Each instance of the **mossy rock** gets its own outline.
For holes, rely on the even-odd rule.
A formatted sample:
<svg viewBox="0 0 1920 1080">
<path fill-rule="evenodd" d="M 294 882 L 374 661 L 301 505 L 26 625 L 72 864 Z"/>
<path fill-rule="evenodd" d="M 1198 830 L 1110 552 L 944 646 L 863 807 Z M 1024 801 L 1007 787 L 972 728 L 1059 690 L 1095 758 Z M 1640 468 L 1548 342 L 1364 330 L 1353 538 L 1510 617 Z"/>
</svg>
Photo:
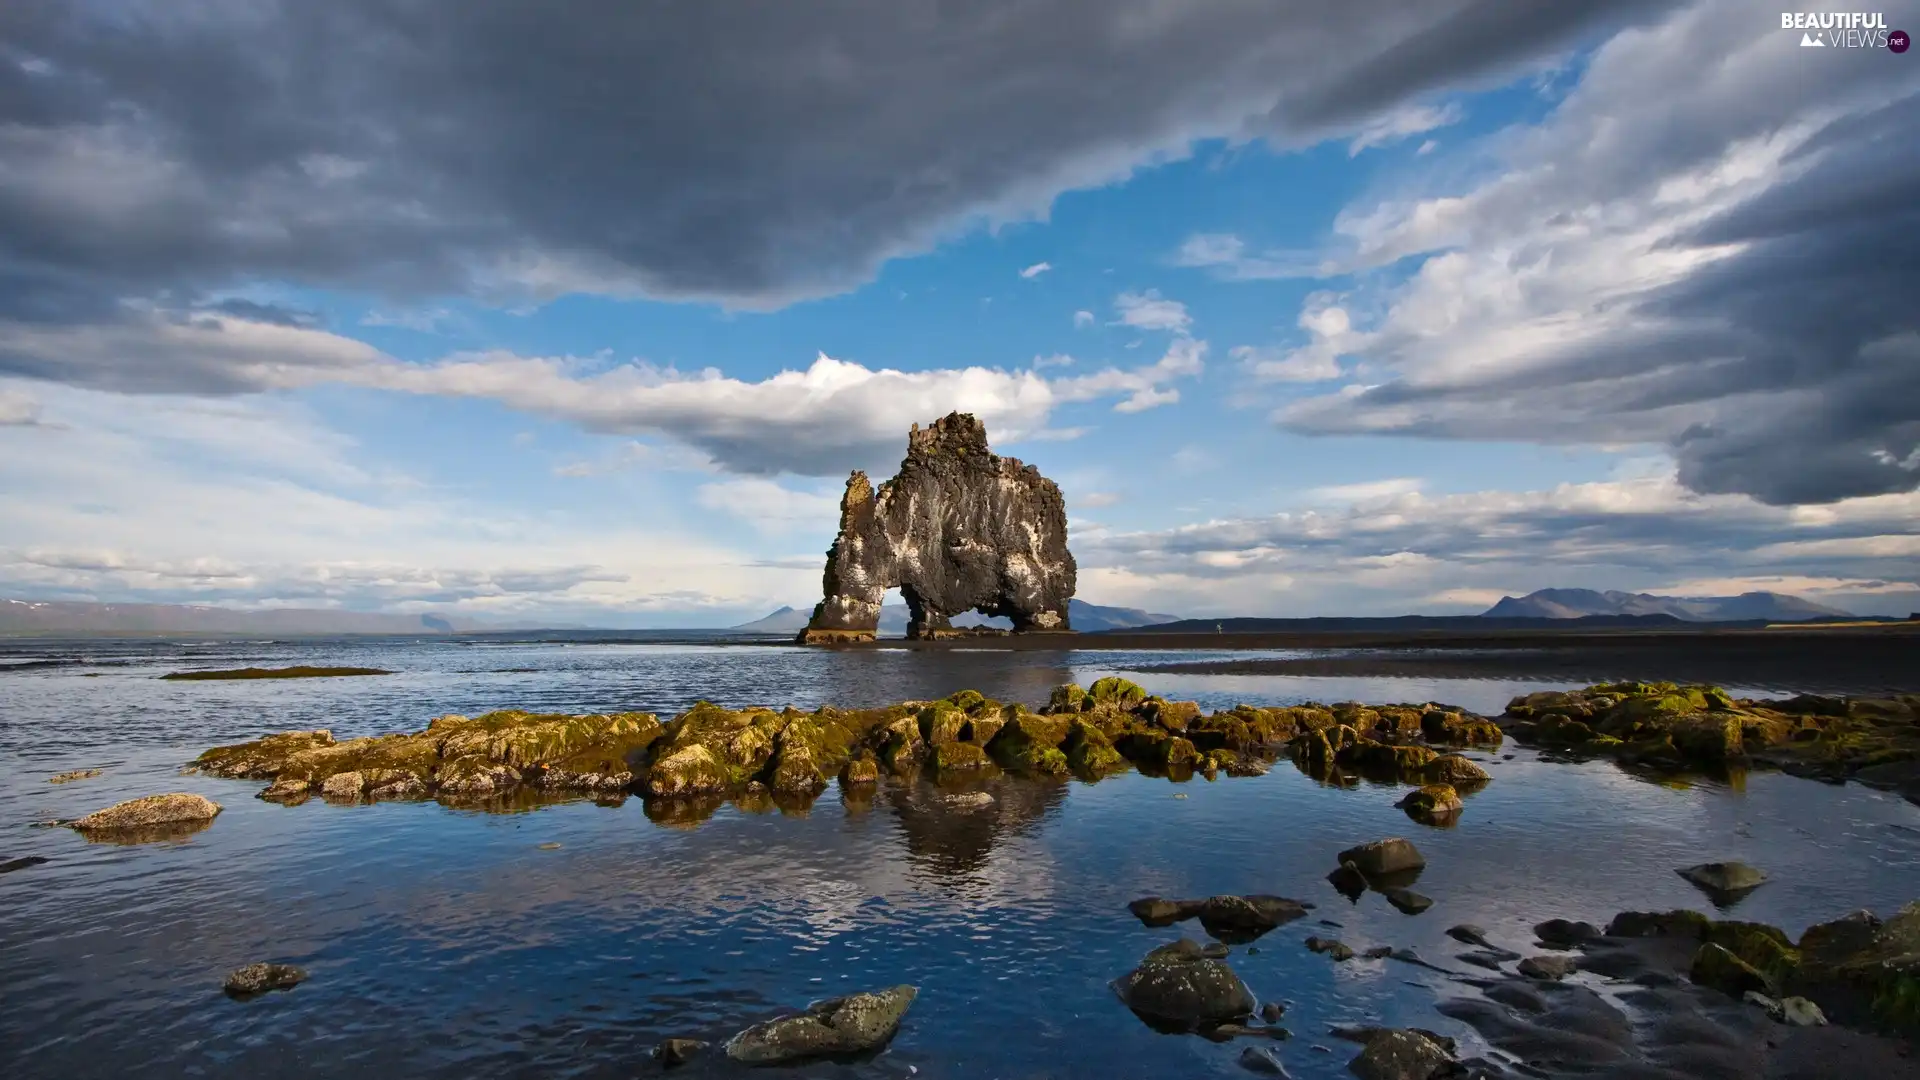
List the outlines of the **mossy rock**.
<svg viewBox="0 0 1920 1080">
<path fill-rule="evenodd" d="M 1463 803 L 1455 789 L 1448 784 L 1429 784 L 1419 788 L 1405 796 L 1395 805 L 1416 821 L 1436 821 L 1450 819 L 1463 810 Z"/>
<path fill-rule="evenodd" d="M 208 775 L 242 779 L 271 779 L 277 777 L 288 759 L 296 753 L 332 745 L 334 741 L 328 729 L 308 731 L 287 731 L 245 743 L 216 747 L 203 752 L 194 762 L 195 768 Z"/>
<path fill-rule="evenodd" d="M 1421 769 L 1422 776 L 1428 783 L 1470 787 L 1484 784 L 1490 781 L 1491 775 L 1478 764 L 1460 754 L 1444 754 L 1435 757 Z"/>
<path fill-rule="evenodd" d="M 1093 778 L 1124 769 L 1127 762 L 1099 728 L 1083 721 L 1075 721 L 1070 727 L 1062 746 L 1070 768 L 1081 776 Z"/>
<path fill-rule="evenodd" d="M 766 782 L 772 792 L 784 794 L 815 794 L 826 786 L 826 780 L 809 744 L 805 740 L 783 740 L 775 757 L 771 772 Z"/>
<path fill-rule="evenodd" d="M 1263 742 L 1239 712 L 1216 713 L 1201 719 L 1186 729 L 1185 737 L 1201 750 L 1208 751 L 1222 749 L 1245 750 Z"/>
<path fill-rule="evenodd" d="M 1763 924 L 1729 920 L 1711 922 L 1704 932 L 1704 940 L 1726 949 L 1746 964 L 1765 975 L 1775 987 L 1783 985 L 1796 971 L 1800 962 L 1800 954 L 1786 935 L 1777 928 Z"/>
<path fill-rule="evenodd" d="M 984 749 L 974 744 L 961 742 L 950 742 L 934 746 L 931 762 L 938 773 L 974 770 L 988 767 L 992 763 Z"/>
<path fill-rule="evenodd" d="M 840 781 L 843 786 L 872 785 L 877 783 L 880 777 L 879 764 L 871 754 L 863 753 L 848 760 L 840 775 Z"/>
<path fill-rule="evenodd" d="M 649 794 L 664 797 L 679 797 L 723 793 L 737 785 L 733 772 L 715 752 L 701 743 L 685 746 L 653 764 L 646 784 Z"/>
<path fill-rule="evenodd" d="M 984 748 L 994 739 L 1006 722 L 997 715 L 982 715 L 971 718 L 960 733 L 962 741 L 969 742 Z"/>
<path fill-rule="evenodd" d="M 1711 764 L 1722 764 L 1741 760 L 1744 756 L 1743 733 L 1739 715 L 1715 712 L 1686 718 L 1675 723 L 1670 736 L 1674 745 L 1684 756 L 1692 761 Z"/>
<path fill-rule="evenodd" d="M 1378 709 L 1379 720 L 1375 729 L 1388 731 L 1401 736 L 1418 736 L 1423 734 L 1422 711 L 1411 707 L 1403 706 L 1386 706 Z"/>
<path fill-rule="evenodd" d="M 1418 775 L 1440 755 L 1428 747 L 1384 743 L 1362 738 L 1336 751 L 1335 760 L 1340 765 L 1381 774 Z"/>
<path fill-rule="evenodd" d="M 921 710 L 918 716 L 921 736 L 930 745 L 936 747 L 946 743 L 961 741 L 963 730 L 970 724 L 971 717 L 962 709 L 946 701 L 939 701 L 928 705 Z"/>
<path fill-rule="evenodd" d="M 894 721 L 884 728 L 881 736 L 879 757 L 891 768 L 898 770 L 916 764 L 926 753 L 927 745 L 922 736 L 918 719 L 913 717 L 904 717 Z"/>
<path fill-rule="evenodd" d="M 1627 911 L 1617 914 L 1606 928 L 1606 936 L 1635 938 L 1640 937 L 1673 936 L 1696 939 L 1702 939 L 1714 921 L 1700 912 L 1684 909 L 1664 912 L 1647 912 Z"/>
<path fill-rule="evenodd" d="M 1230 771 L 1240 763 L 1241 759 L 1237 752 L 1225 749 L 1215 749 L 1202 754 L 1197 763 L 1199 767 L 1208 772 L 1223 770 Z"/>
<path fill-rule="evenodd" d="M 950 704 L 964 711 L 971 712 L 988 703 L 988 699 L 982 694 L 975 690 L 968 689 L 954 693 L 943 699 L 945 703 Z"/>
<path fill-rule="evenodd" d="M 1108 705 L 1128 710 L 1146 699 L 1146 691 L 1136 683 L 1118 676 L 1108 676 L 1095 681 L 1088 690 L 1087 696 L 1093 707 Z"/>
<path fill-rule="evenodd" d="M 1038 767 L 1039 758 L 1049 751 L 1057 751 L 1067 736 L 1071 722 L 1059 716 L 1018 713 L 1002 726 L 987 746 L 990 755 L 1005 768 L 1026 771 L 1046 771 Z"/>
<path fill-rule="evenodd" d="M 1056 748 L 1047 748 L 1035 755 L 1029 770 L 1034 773 L 1059 776 L 1072 770 L 1065 753 Z"/>
<path fill-rule="evenodd" d="M 1135 711 L 1146 722 L 1157 725 L 1172 733 L 1184 733 L 1192 722 L 1201 716 L 1201 710 L 1198 704 L 1193 702 L 1171 702 L 1150 697 Z"/>
<path fill-rule="evenodd" d="M 1738 1000 L 1750 991 L 1777 997 L 1779 990 L 1765 974 L 1723 946 L 1709 942 L 1701 945 L 1695 954 L 1690 967 L 1690 978 L 1696 984 L 1716 989 Z"/>
<path fill-rule="evenodd" d="M 1075 683 L 1056 686 L 1051 692 L 1046 710 L 1050 713 L 1074 713 L 1083 711 L 1088 707 L 1090 699 L 1086 691 Z"/>
</svg>

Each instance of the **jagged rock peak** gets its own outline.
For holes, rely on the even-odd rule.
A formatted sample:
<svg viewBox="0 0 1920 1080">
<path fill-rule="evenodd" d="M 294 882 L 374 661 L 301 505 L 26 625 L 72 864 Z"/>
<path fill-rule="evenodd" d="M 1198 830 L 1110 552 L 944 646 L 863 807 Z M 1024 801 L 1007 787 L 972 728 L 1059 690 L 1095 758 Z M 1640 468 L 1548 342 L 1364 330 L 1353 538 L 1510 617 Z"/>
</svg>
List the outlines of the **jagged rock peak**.
<svg viewBox="0 0 1920 1080">
<path fill-rule="evenodd" d="M 1028 464 L 991 453 L 984 426 L 974 415 L 955 412 L 909 434 L 907 454 L 897 475 L 875 489 L 864 472 L 852 472 L 843 495 L 839 533 L 829 552 L 823 583 L 824 597 L 799 639 L 805 643 L 872 639 L 875 635 L 886 590 L 898 586 L 911 612 L 908 637 L 929 638 L 954 634 L 949 617 L 970 610 L 1011 618 L 1016 632 L 1069 630 L 1068 603 L 1075 588 L 1076 565 L 1066 545 L 1065 502 L 1057 486 Z"/>
</svg>

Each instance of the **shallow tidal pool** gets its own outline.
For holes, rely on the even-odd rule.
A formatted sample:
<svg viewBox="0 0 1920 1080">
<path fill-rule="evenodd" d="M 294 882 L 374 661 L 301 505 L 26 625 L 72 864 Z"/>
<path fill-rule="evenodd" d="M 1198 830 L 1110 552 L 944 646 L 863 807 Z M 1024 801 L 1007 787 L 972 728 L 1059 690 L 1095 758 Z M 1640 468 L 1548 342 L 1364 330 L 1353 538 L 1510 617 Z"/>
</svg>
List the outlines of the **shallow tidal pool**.
<svg viewBox="0 0 1920 1080">
<path fill-rule="evenodd" d="M 1206 654 L 837 651 L 680 644 L 574 645 L 364 641 L 348 643 L 79 644 L 14 647 L 7 662 L 79 661 L 0 672 L 0 859 L 40 855 L 50 861 L 0 876 L 0 1072 L 10 1077 L 177 1076 L 628 1077 L 662 1072 L 647 1051 L 669 1035 L 715 1040 L 815 998 L 909 982 L 921 990 L 896 1040 L 876 1057 L 790 1071 L 807 1077 L 1042 1077 L 1241 1076 L 1240 1045 L 1152 1031 L 1108 987 L 1154 945 L 1202 933 L 1196 924 L 1150 930 L 1126 912 L 1134 897 L 1274 892 L 1318 905 L 1308 917 L 1233 950 L 1229 962 L 1261 1000 L 1285 1001 L 1292 1040 L 1269 1044 L 1295 1077 L 1342 1077 L 1355 1048 L 1327 1036 L 1331 1024 L 1419 1025 L 1476 1045 L 1471 1030 L 1433 1011 L 1442 996 L 1472 992 L 1441 974 L 1393 960 L 1334 962 L 1301 946 L 1309 934 L 1410 949 L 1440 964 L 1461 950 L 1443 931 L 1477 922 L 1497 944 L 1528 952 L 1533 924 L 1553 916 L 1603 923 L 1620 909 L 1711 908 L 1675 867 L 1738 858 L 1772 876 L 1733 912 L 1790 932 L 1863 906 L 1885 914 L 1920 895 L 1920 809 L 1892 795 L 1756 772 L 1729 782 L 1654 783 L 1605 762 L 1554 763 L 1517 747 L 1472 755 L 1494 774 L 1451 830 L 1418 826 L 1393 807 L 1404 787 L 1325 787 L 1283 762 L 1263 777 L 1171 782 L 1130 773 L 1094 784 L 991 778 L 992 805 L 967 806 L 927 782 L 885 784 L 872 800 L 843 801 L 836 786 L 806 809 L 724 805 L 705 820 L 655 820 L 637 797 L 608 806 L 580 800 L 492 813 L 421 803 L 277 806 L 252 798 L 262 783 L 176 775 L 201 749 L 290 728 L 332 727 L 337 737 L 421 728 L 432 715 L 514 706 L 561 711 L 677 711 L 703 697 L 725 704 L 868 705 L 974 688 L 997 698 L 1042 703 L 1053 685 Z M 1557 684 L 1498 680 L 1321 679 L 1138 674 L 1150 691 L 1205 704 L 1436 700 L 1496 713 L 1512 695 Z M 210 828 L 179 840 L 121 847 L 33 824 L 175 789 L 205 794 L 226 808 Z M 1435 906 L 1408 917 L 1372 893 L 1351 905 L 1324 880 L 1341 848 L 1391 835 L 1413 838 L 1430 863 L 1416 886 Z M 348 679 L 165 683 L 156 676 L 186 668 L 296 665 L 378 666 L 396 675 Z M 237 1003 L 220 992 L 225 972 L 258 959 L 296 963 L 312 974 L 298 989 Z M 742 1072 L 712 1051 L 675 1072 L 698 1077 Z M 97 766 L 101 777 L 51 786 L 51 774 Z"/>
</svg>

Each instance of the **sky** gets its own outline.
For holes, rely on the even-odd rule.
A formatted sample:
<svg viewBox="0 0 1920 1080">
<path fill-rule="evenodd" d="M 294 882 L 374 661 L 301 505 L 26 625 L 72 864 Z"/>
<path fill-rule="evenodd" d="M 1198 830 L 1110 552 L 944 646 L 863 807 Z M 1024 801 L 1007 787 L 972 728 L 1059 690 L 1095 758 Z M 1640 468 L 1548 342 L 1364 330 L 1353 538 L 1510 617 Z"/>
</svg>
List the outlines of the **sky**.
<svg viewBox="0 0 1920 1080">
<path fill-rule="evenodd" d="M 1036 465 L 1064 490 L 1082 600 L 1196 617 L 1466 613 L 1550 585 L 1694 595 L 1781 590 L 1870 615 L 1920 611 L 1920 55 L 1827 29 L 1819 49 L 1754 0 L 1306 0 L 841 0 L 788 4 L 474 4 L 464 0 L 14 0 L 0 8 L 0 597 L 380 610 L 627 627 L 728 625 L 815 600 L 848 471 L 893 474 L 911 426 L 959 409 L 981 417 L 997 451 Z M 1920 2 L 1881 12 L 1888 29 L 1920 28 Z"/>
</svg>

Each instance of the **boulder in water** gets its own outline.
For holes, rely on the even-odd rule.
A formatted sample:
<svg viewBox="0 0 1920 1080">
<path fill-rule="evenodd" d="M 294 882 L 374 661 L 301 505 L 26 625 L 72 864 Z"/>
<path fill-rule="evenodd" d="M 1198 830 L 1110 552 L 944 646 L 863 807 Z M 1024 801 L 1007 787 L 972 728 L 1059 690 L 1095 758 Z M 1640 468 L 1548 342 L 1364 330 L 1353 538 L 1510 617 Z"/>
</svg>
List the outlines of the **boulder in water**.
<svg viewBox="0 0 1920 1080">
<path fill-rule="evenodd" d="M 879 992 L 861 993 L 815 1002 L 802 1014 L 777 1018 L 751 1027 L 734 1036 L 726 1045 L 726 1054 L 734 1060 L 750 1064 L 783 1064 L 819 1058 L 858 1054 L 878 1050 L 892 1039 L 918 991 L 912 985 L 898 985 Z"/>
</svg>

